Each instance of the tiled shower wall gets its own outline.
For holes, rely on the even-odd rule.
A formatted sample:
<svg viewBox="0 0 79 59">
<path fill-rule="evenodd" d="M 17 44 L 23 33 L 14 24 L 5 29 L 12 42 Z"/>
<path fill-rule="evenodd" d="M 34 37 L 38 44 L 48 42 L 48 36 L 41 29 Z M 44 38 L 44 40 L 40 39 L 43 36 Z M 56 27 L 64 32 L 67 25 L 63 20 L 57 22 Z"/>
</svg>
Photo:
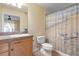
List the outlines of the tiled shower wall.
<svg viewBox="0 0 79 59">
<path fill-rule="evenodd" d="M 75 5 L 70 7 L 64 10 L 51 14 L 47 16 L 46 21 L 46 34 L 48 40 L 49 38 L 49 42 L 54 46 L 52 47 L 56 50 L 58 50 L 70 55 L 78 55 L 79 57 L 79 4 L 77 4 Z"/>
</svg>

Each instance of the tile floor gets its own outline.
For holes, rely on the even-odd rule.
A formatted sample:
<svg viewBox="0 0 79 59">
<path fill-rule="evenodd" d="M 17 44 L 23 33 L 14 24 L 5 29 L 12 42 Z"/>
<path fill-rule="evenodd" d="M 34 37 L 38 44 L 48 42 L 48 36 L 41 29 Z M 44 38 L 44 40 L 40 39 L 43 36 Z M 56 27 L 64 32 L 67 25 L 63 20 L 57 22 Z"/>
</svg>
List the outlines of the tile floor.
<svg viewBox="0 0 79 59">
<path fill-rule="evenodd" d="M 61 53 L 63 52 L 53 50 L 51 53 L 51 54 L 48 52 L 46 52 L 42 50 L 38 50 L 34 52 L 33 55 L 36 56 L 68 56 L 67 54 Z"/>
</svg>

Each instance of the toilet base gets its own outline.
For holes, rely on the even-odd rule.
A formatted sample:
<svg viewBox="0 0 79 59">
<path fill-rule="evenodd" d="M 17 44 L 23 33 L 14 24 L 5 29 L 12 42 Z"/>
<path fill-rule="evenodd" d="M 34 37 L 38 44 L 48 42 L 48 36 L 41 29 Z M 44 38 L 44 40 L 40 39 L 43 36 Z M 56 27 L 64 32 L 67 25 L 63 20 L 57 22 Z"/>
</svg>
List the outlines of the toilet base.
<svg viewBox="0 0 79 59">
<path fill-rule="evenodd" d="M 46 49 L 41 48 L 40 51 L 43 55 L 47 56 L 51 56 L 52 55 L 52 51 L 44 50 Z"/>
</svg>

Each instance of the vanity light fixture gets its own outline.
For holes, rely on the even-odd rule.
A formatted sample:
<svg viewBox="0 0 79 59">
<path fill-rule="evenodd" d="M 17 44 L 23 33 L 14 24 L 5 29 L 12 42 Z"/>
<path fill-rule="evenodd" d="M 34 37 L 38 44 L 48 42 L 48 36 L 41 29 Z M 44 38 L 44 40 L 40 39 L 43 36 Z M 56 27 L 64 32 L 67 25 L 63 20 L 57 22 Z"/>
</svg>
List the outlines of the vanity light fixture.
<svg viewBox="0 0 79 59">
<path fill-rule="evenodd" d="M 13 3 L 6 3 L 16 7 L 20 8 L 25 4 L 23 3 L 15 3 L 11 2 Z"/>
</svg>

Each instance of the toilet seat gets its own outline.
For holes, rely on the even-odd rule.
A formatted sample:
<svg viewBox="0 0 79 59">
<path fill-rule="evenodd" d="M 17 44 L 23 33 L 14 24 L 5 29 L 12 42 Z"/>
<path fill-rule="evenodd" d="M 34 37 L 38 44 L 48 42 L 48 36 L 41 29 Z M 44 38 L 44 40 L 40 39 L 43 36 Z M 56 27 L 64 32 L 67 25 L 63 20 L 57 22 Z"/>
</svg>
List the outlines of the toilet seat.
<svg viewBox="0 0 79 59">
<path fill-rule="evenodd" d="M 48 50 L 52 50 L 53 46 L 51 44 L 47 43 L 43 43 L 42 46 L 43 49 Z"/>
</svg>

